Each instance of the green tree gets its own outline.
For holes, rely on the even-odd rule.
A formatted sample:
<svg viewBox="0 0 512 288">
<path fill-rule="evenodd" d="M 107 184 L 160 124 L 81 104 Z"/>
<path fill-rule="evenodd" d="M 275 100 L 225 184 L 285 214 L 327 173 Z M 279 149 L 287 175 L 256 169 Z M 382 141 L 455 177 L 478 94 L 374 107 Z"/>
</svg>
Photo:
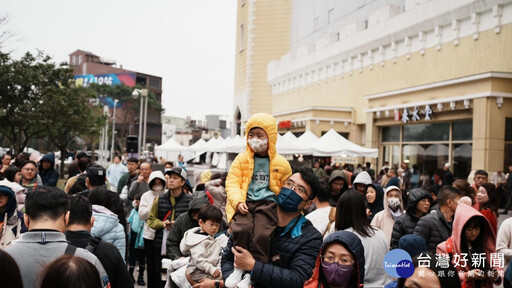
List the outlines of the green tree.
<svg viewBox="0 0 512 288">
<path fill-rule="evenodd" d="M 41 122 L 44 127 L 44 131 L 52 143 L 58 148 L 61 153 L 61 168 L 60 175 L 64 177 L 64 162 L 68 145 L 77 137 L 98 137 L 101 128 L 106 119 L 100 106 L 95 106 L 91 105 L 89 100 L 97 96 L 89 89 L 82 87 L 75 87 L 73 80 L 73 75 L 71 70 L 65 62 L 48 71 L 47 77 L 56 80 L 59 85 L 53 86 L 48 86 L 44 94 L 44 104 L 41 112 L 43 119 Z"/>
<path fill-rule="evenodd" d="M 17 60 L 11 59 L 10 55 L 5 53 L 0 52 L 0 113 L 0 134 L 7 138 L 13 148 L 18 152 L 24 149 L 31 138 L 42 135 L 45 129 L 41 124 L 43 117 L 41 113 L 44 102 L 45 93 L 49 89 L 59 86 L 58 78 L 53 78 L 55 65 L 49 61 L 52 59 L 40 52 L 36 55 L 27 52 L 21 59 Z"/>
</svg>

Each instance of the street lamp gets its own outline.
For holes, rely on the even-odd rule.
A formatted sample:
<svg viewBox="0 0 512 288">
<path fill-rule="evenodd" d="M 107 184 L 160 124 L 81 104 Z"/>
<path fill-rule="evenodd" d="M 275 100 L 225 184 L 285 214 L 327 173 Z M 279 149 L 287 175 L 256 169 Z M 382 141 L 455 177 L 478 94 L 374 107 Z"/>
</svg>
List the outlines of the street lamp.
<svg viewBox="0 0 512 288">
<path fill-rule="evenodd" d="M 112 124 L 112 143 L 110 153 L 110 160 L 113 161 L 114 154 L 115 136 L 115 124 L 116 118 L 115 114 L 116 110 L 116 106 L 119 100 L 118 99 L 114 99 L 113 113 Z"/>
<path fill-rule="evenodd" d="M 139 154 L 140 156 L 142 152 L 145 144 L 146 127 L 147 123 L 146 124 L 147 116 L 147 108 L 148 94 L 148 90 L 146 89 L 134 89 L 132 95 L 134 99 L 137 99 L 140 94 L 141 98 L 140 107 L 139 127 L 138 144 Z M 145 99 L 145 107 L 144 104 L 144 97 Z M 144 113 L 144 120 L 143 117 L 143 111 Z M 143 124 L 144 126 L 144 133 L 143 130 Z M 142 138 L 144 134 L 144 139 L 142 139 Z"/>
</svg>

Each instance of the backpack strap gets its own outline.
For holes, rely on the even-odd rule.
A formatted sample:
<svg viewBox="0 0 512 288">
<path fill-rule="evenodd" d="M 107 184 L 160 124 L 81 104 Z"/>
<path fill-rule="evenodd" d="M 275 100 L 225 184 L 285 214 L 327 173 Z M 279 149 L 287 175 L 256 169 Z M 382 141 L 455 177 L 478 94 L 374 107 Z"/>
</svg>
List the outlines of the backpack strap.
<svg viewBox="0 0 512 288">
<path fill-rule="evenodd" d="M 322 237 L 324 237 L 327 232 L 331 230 L 331 227 L 336 218 L 336 207 L 331 206 L 331 208 L 329 214 L 329 222 L 325 230 L 322 234 Z"/>
<path fill-rule="evenodd" d="M 94 252 L 98 246 L 101 240 L 101 238 L 96 237 L 92 237 L 92 238 L 89 242 L 85 248 L 87 250 L 92 253 L 94 253 Z"/>
<path fill-rule="evenodd" d="M 73 256 L 75 253 L 77 248 L 75 246 L 68 244 L 65 250 L 64 254 L 67 255 Z"/>
</svg>

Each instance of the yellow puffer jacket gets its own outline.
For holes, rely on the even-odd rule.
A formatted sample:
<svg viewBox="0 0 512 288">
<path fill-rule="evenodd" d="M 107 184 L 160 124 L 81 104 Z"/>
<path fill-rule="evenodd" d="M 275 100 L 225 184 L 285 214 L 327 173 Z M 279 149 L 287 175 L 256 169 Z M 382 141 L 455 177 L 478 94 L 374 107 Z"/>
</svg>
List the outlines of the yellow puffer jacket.
<svg viewBox="0 0 512 288">
<path fill-rule="evenodd" d="M 247 123 L 246 129 L 247 133 L 252 128 L 259 127 L 265 131 L 269 139 L 268 144 L 268 154 L 270 162 L 269 168 L 270 174 L 269 186 L 270 190 L 277 194 L 280 192 L 284 182 L 292 173 L 289 163 L 285 158 L 276 152 L 277 132 L 277 124 L 275 119 L 272 115 L 265 113 L 257 113 L 252 116 Z M 227 196 L 226 213 L 229 222 L 236 212 L 237 205 L 242 202 L 246 202 L 248 189 L 253 175 L 254 165 L 254 152 L 247 143 L 246 150 L 238 155 L 232 164 L 228 175 L 226 179 L 226 192 Z M 249 136 L 246 132 L 246 138 Z"/>
</svg>

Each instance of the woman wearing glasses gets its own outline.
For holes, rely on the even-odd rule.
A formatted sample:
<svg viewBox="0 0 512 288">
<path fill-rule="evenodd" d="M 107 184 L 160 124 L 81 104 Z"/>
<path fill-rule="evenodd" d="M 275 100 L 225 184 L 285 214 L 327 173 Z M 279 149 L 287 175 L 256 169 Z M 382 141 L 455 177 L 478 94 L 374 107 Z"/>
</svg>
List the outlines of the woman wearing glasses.
<svg viewBox="0 0 512 288">
<path fill-rule="evenodd" d="M 358 236 L 351 232 L 345 231 L 337 231 L 330 234 L 324 241 L 321 249 L 314 269 L 312 278 L 306 281 L 304 287 L 309 288 L 346 287 L 363 287 L 365 270 L 364 248 Z"/>
<path fill-rule="evenodd" d="M 344 193 L 338 201 L 337 206 L 336 222 L 335 227 L 337 231 L 343 230 L 353 232 L 361 241 L 364 248 L 365 268 L 368 272 L 365 276 L 364 281 L 366 287 L 382 287 L 392 280 L 385 271 L 383 265 L 383 261 L 385 256 L 389 250 L 388 245 L 388 241 L 383 231 L 370 225 L 366 213 L 366 208 L 363 197 L 357 192 L 352 190 Z"/>
<path fill-rule="evenodd" d="M 41 186 L 43 185 L 42 181 L 37 172 L 37 167 L 35 162 L 31 160 L 28 161 L 21 165 L 21 171 L 22 177 L 19 184 L 26 188 L 26 193 L 28 193 L 34 190 L 37 186 Z"/>
</svg>

